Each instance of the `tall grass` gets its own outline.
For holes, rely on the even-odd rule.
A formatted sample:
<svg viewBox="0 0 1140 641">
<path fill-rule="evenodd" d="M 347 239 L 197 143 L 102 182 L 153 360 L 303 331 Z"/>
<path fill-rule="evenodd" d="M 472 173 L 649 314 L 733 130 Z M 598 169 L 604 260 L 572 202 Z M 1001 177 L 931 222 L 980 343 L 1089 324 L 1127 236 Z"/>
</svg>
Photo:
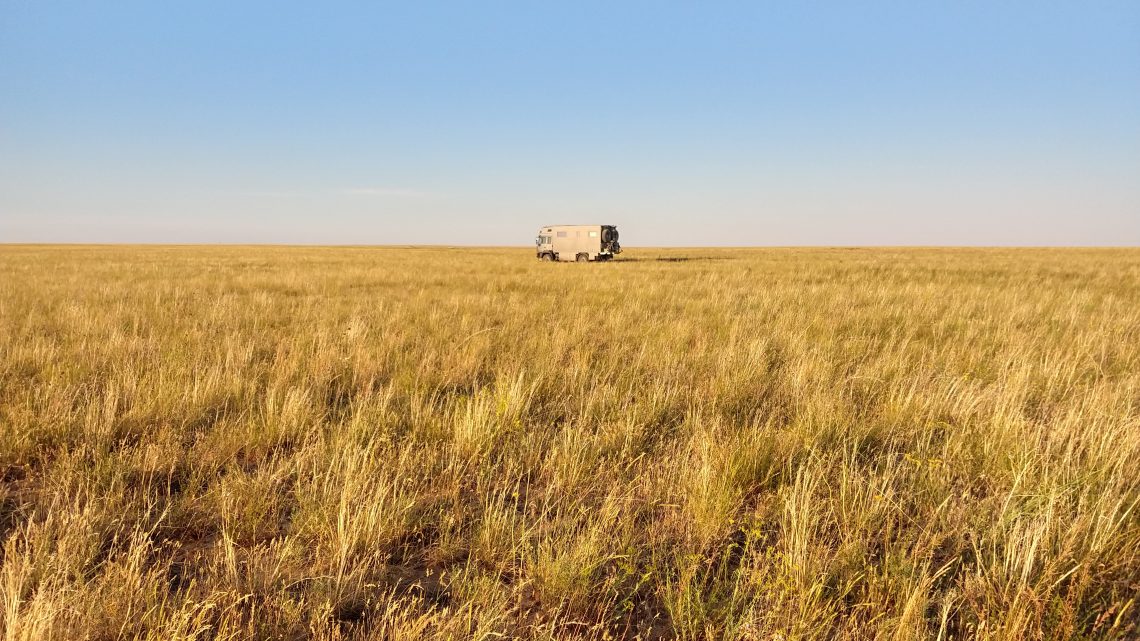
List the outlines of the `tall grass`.
<svg viewBox="0 0 1140 641">
<path fill-rule="evenodd" d="M 609 265 L 542 264 L 522 249 L 11 247 L 0 248 L 0 624 L 4 639 L 664 639 L 1131 639 L 1140 630 L 1140 250 L 632 250 Z"/>
</svg>

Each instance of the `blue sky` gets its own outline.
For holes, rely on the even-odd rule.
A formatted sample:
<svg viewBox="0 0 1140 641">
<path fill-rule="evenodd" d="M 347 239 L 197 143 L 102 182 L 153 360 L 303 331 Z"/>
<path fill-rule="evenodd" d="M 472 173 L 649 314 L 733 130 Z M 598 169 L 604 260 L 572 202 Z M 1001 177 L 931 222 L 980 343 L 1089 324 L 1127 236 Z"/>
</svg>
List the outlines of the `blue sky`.
<svg viewBox="0 0 1140 641">
<path fill-rule="evenodd" d="M 1134 2 L 499 3 L 0 2 L 0 242 L 180 242 L 528 244 L 541 224 L 591 222 L 618 224 L 628 245 L 1140 245 L 1140 3 Z"/>
</svg>

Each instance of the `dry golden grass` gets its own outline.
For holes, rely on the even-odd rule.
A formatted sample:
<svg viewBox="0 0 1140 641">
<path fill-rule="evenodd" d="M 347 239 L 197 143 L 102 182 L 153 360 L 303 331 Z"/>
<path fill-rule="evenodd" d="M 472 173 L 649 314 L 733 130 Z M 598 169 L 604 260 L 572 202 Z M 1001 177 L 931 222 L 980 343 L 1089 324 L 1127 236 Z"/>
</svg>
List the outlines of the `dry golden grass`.
<svg viewBox="0 0 1140 641">
<path fill-rule="evenodd" d="M 527 250 L 470 248 L 0 247 L 0 627 L 4 639 L 467 639 L 510 638 L 942 639 L 1137 638 L 1140 619 L 1140 250 L 630 250 L 613 264 L 542 264 Z"/>
</svg>

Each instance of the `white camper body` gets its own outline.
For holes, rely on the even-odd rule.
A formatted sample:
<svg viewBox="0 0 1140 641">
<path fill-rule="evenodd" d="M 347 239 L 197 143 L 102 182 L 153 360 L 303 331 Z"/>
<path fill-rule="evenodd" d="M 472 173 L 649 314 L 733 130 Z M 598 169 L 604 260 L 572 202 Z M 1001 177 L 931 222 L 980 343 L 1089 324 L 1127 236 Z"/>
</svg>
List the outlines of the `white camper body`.
<svg viewBox="0 0 1140 641">
<path fill-rule="evenodd" d="M 621 252 L 616 227 L 611 225 L 553 225 L 541 228 L 536 239 L 536 255 L 540 260 L 571 262 L 576 261 L 580 262 L 606 260 L 612 259 L 614 255 Z"/>
</svg>

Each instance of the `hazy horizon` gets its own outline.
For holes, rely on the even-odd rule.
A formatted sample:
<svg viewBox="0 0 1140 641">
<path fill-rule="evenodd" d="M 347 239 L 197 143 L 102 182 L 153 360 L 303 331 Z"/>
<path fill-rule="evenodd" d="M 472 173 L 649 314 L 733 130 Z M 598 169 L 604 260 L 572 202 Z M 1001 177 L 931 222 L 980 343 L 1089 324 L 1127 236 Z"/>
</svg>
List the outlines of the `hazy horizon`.
<svg viewBox="0 0 1140 641">
<path fill-rule="evenodd" d="M 137 241 L 77 242 L 61 241 L 0 241 L 0 247 L 43 247 L 47 248 L 70 247 L 76 248 L 91 247 L 148 247 L 152 248 L 205 247 L 269 247 L 307 249 L 473 249 L 500 249 L 533 250 L 533 243 L 507 245 L 451 243 L 447 244 L 405 243 L 294 243 L 223 241 L 191 242 Z M 996 245 L 918 245 L 910 244 L 888 245 L 828 245 L 824 244 L 776 245 L 636 245 L 622 245 L 623 250 L 778 250 L 782 249 L 797 250 L 827 249 L 848 250 L 889 250 L 894 249 L 917 250 L 929 249 L 994 250 L 1047 250 L 1062 249 L 1078 251 L 1083 250 L 1127 250 L 1140 249 L 1134 244 L 1066 245 L 1018 245 L 1014 244 Z"/>
<path fill-rule="evenodd" d="M 318 7 L 208 2 L 176 7 L 130 2 L 113 5 L 0 3 L 0 243 L 69 243 L 527 246 L 540 225 L 579 222 L 616 223 L 628 247 L 743 246 L 1140 246 L 1140 4 L 1123 2 L 930 6 L 890 3 L 797 6 L 609 4 L 547 6 L 418 4 L 413 7 L 337 3 Z"/>
</svg>

